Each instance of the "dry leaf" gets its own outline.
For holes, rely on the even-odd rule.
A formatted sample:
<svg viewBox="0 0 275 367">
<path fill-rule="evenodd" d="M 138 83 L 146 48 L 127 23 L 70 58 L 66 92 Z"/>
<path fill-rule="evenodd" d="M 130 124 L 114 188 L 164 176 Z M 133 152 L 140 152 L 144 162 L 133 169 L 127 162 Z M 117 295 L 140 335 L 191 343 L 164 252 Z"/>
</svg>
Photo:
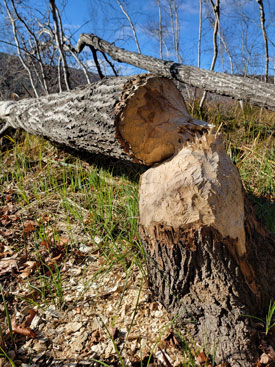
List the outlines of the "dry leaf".
<svg viewBox="0 0 275 367">
<path fill-rule="evenodd" d="M 100 330 L 98 329 L 94 331 L 93 331 L 91 335 L 90 343 L 93 344 L 98 343 L 104 339 L 102 335 Z"/>
<path fill-rule="evenodd" d="M 69 243 L 69 239 L 67 238 L 62 237 L 59 239 L 59 243 L 62 245 L 67 245 Z"/>
<path fill-rule="evenodd" d="M 201 364 L 205 363 L 207 360 L 207 358 L 204 352 L 200 352 L 198 355 L 197 357 L 196 355 L 196 361 Z"/>
<path fill-rule="evenodd" d="M 36 262 L 34 261 L 28 261 L 24 263 L 25 266 L 26 264 L 26 266 L 19 276 L 23 279 L 27 278 L 32 272 L 36 265 Z"/>
<path fill-rule="evenodd" d="M 44 240 L 41 241 L 41 246 L 45 247 L 48 251 L 49 248 L 49 244 L 48 241 Z"/>
<path fill-rule="evenodd" d="M 22 325 L 18 325 L 15 320 L 12 320 L 11 324 L 13 332 L 18 334 L 28 336 L 32 338 L 35 338 L 36 335 L 34 331 L 29 327 L 25 327 Z M 9 334 L 9 329 L 8 332 Z"/>
<path fill-rule="evenodd" d="M 17 261 L 13 258 L 4 258 L 0 260 L 0 276 L 11 272 L 15 268 L 17 268 Z"/>
<path fill-rule="evenodd" d="M 53 265 L 61 258 L 63 254 L 61 252 L 59 255 L 53 258 L 51 258 L 47 261 L 47 265 L 49 266 Z"/>
<path fill-rule="evenodd" d="M 30 233 L 35 231 L 35 227 L 39 226 L 38 225 L 38 223 L 34 221 L 30 220 L 30 221 L 25 222 L 24 227 L 24 234 L 27 235 Z"/>
</svg>

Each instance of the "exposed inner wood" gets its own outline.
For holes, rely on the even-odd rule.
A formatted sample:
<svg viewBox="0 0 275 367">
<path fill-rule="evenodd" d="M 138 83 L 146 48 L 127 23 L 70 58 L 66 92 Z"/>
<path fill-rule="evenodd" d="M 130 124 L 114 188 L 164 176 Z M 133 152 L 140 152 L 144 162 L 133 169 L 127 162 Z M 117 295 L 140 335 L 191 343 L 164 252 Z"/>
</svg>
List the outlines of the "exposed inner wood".
<svg viewBox="0 0 275 367">
<path fill-rule="evenodd" d="M 176 87 L 171 79 L 147 74 L 136 76 L 112 78 L 106 79 L 83 88 L 79 88 L 69 93 L 53 94 L 35 99 L 26 99 L 18 101 L 0 102 L 0 118 L 4 120 L 0 125 L 0 134 L 8 127 L 21 128 L 36 135 L 41 135 L 53 141 L 73 148 L 112 156 L 116 158 L 130 160 L 148 165 L 163 161 L 174 154 L 187 142 L 201 136 L 207 129 L 211 128 L 207 123 L 193 119 L 187 113 L 182 95 Z"/>
<path fill-rule="evenodd" d="M 127 102 L 124 109 L 121 112 L 118 124 L 119 133 L 128 144 L 136 158 L 148 165 L 154 163 L 163 161 L 177 152 L 187 141 L 193 141 L 195 137 L 199 137 L 211 126 L 206 123 L 191 118 L 186 109 L 183 98 L 181 94 L 173 82 L 169 79 L 161 77 L 156 77 L 145 80 L 147 82 L 135 89 L 135 83 L 133 83 L 135 94 L 129 95 L 129 86 L 127 86 L 127 93 L 125 99 Z"/>
<path fill-rule="evenodd" d="M 227 243 L 228 250 L 237 261 L 249 287 L 257 294 L 257 288 L 253 270 L 246 260 L 246 245 L 244 223 L 244 198 L 242 185 L 238 171 L 225 151 L 221 137 L 210 131 L 190 143 L 189 142 L 174 156 L 160 165 L 147 170 L 142 176 L 139 193 L 140 197 L 139 207 L 140 211 L 140 224 L 152 238 L 155 238 L 155 226 L 174 228 L 175 237 L 170 244 L 181 239 L 177 237 L 179 228 L 193 231 L 205 227 L 213 227 Z"/>
</svg>

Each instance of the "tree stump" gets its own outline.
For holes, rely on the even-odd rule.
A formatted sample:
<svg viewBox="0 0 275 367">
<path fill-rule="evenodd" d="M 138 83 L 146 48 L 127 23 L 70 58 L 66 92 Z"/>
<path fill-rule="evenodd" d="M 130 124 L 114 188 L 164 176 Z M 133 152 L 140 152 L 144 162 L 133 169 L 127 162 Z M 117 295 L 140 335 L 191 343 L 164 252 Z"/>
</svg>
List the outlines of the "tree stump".
<svg viewBox="0 0 275 367">
<path fill-rule="evenodd" d="M 256 334 L 250 324 L 251 319 L 246 315 L 265 316 L 270 302 L 275 296 L 275 243 L 256 221 L 252 210 L 246 198 L 238 171 L 226 153 L 221 136 L 216 136 L 211 127 L 201 136 L 185 142 L 179 152 L 161 164 L 146 171 L 141 178 L 139 193 L 140 234 L 147 258 L 148 272 L 151 289 L 182 329 L 185 336 L 189 341 L 197 342 L 219 362 L 224 361 L 229 362 L 231 367 L 243 366 L 254 367 L 258 355 Z"/>
<path fill-rule="evenodd" d="M 153 292 L 181 326 L 190 340 L 200 343 L 209 352 L 216 355 L 217 362 L 224 360 L 230 362 L 232 366 L 252 367 L 257 357 L 257 342 L 249 319 L 243 315 L 264 316 L 270 301 L 275 298 L 275 242 L 258 224 L 246 198 L 238 171 L 226 153 L 221 136 L 214 131 L 214 127 L 191 117 L 187 112 L 182 95 L 170 79 L 152 75 L 135 76 L 105 79 L 92 85 L 68 92 L 32 99 L 17 101 L 0 102 L 0 135 L 7 127 L 22 128 L 29 132 L 75 149 L 102 154 L 151 166 L 141 177 L 139 197 L 140 219 L 140 234 L 146 253 L 150 286 Z"/>
</svg>

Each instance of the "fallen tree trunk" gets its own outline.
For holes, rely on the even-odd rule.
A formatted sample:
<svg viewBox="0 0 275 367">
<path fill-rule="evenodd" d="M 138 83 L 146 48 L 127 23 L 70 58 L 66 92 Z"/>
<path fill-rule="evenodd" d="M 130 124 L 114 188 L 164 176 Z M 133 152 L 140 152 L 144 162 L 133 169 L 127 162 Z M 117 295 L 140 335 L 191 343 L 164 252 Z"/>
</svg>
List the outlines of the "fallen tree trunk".
<svg viewBox="0 0 275 367">
<path fill-rule="evenodd" d="M 0 102 L 0 134 L 2 125 L 2 134 L 8 127 L 21 128 L 33 134 L 43 136 L 52 141 L 75 149 L 100 154 L 104 154 L 119 159 L 128 160 L 147 165 L 162 161 L 175 153 L 182 143 L 183 139 L 190 139 L 199 134 L 207 127 L 206 123 L 191 118 L 188 114 L 182 101 L 182 97 L 173 82 L 166 78 L 149 75 L 110 78 L 73 91 L 53 94 L 35 99 L 26 99 L 19 101 Z"/>
<path fill-rule="evenodd" d="M 265 313 L 271 299 L 275 299 L 275 246 L 270 237 L 258 225 L 245 198 L 238 171 L 226 154 L 221 136 L 216 134 L 213 126 L 191 118 L 187 113 L 182 96 L 172 81 L 166 78 L 149 75 L 105 79 L 91 86 L 60 94 L 14 102 L 0 102 L 0 117 L 3 131 L 9 126 L 25 130 L 73 148 L 133 161 L 153 167 L 142 175 L 140 186 L 140 235 L 145 248 L 151 289 L 185 331 L 185 335 L 199 343 L 211 353 L 215 347 L 217 361 L 226 360 L 233 366 L 253 367 L 257 354 L 257 342 L 253 337 L 253 331 L 245 314 L 261 316 Z"/>
<path fill-rule="evenodd" d="M 102 52 L 109 54 L 114 60 L 130 64 L 142 69 L 168 77 L 195 87 L 200 88 L 208 92 L 230 97 L 251 103 L 258 106 L 275 110 L 275 86 L 271 84 L 266 83 L 256 80 L 200 69 L 196 67 L 179 64 L 169 61 L 165 61 L 133 52 L 129 52 L 101 39 L 93 34 L 82 34 L 79 39 L 76 48 L 76 52 L 81 52 L 85 46 L 91 46 Z"/>
</svg>

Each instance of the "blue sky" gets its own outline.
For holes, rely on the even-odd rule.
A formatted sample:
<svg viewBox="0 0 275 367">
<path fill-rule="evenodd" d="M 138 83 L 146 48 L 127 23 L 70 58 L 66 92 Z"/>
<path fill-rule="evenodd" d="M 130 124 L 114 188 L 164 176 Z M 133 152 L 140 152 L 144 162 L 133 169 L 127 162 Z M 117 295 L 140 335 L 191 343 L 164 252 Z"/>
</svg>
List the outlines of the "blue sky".
<svg viewBox="0 0 275 367">
<path fill-rule="evenodd" d="M 76 30 L 87 21 L 88 23 L 82 27 L 80 31 L 75 33 L 76 40 L 81 32 L 95 33 L 99 36 L 109 41 L 115 41 L 117 45 L 126 48 L 131 51 L 137 51 L 130 27 L 115 0 L 112 0 L 113 4 L 113 8 L 105 6 L 97 8 L 97 15 L 94 10 L 93 1 L 81 0 L 68 0 L 65 12 L 65 16 L 64 20 L 66 25 Z M 137 35 L 140 42 L 142 53 L 154 56 L 159 57 L 159 46 L 158 41 L 149 36 L 146 30 L 152 21 L 157 22 L 158 10 L 155 4 L 154 0 L 129 0 L 127 9 L 129 14 L 135 23 Z M 184 35 L 184 42 L 194 56 L 196 56 L 196 49 L 198 26 L 199 5 L 197 1 L 185 0 L 181 8 L 181 20 L 182 35 Z M 124 27 L 119 25 L 123 23 Z M 92 19 L 94 15 L 96 19 Z"/>
<path fill-rule="evenodd" d="M 256 0 L 221 0 L 221 34 L 234 60 L 234 73 L 264 73 L 264 47 L 259 19 L 259 9 Z M 62 9 L 63 0 L 55 0 L 62 13 L 64 27 L 73 37 L 75 43 L 82 32 L 94 33 L 110 42 L 115 42 L 116 45 L 132 51 L 137 51 L 131 29 L 127 20 L 121 11 L 116 0 L 66 0 L 66 7 Z M 159 40 L 151 33 L 158 25 L 158 9 L 156 5 L 156 0 L 127 0 L 127 10 L 135 25 L 142 53 L 153 56 L 159 57 Z M 176 0 L 179 7 L 178 14 L 181 27 L 180 38 L 180 54 L 184 63 L 197 66 L 197 52 L 199 17 L 199 0 Z M 209 69 L 213 53 L 212 38 L 212 29 L 206 15 L 212 16 L 212 9 L 207 11 L 204 6 L 203 17 L 201 68 Z M 275 0 L 264 0 L 267 30 L 271 41 L 275 39 Z M 222 46 L 215 70 L 220 71 L 230 72 L 230 61 L 226 50 Z M 173 47 L 172 36 L 168 35 L 166 41 L 168 53 L 164 47 L 164 58 L 176 61 L 176 55 Z M 35 7 L 44 13 L 48 2 L 47 0 L 27 0 L 31 6 Z M 163 7 L 163 19 L 165 6 L 167 11 L 166 29 L 171 31 L 171 25 L 168 13 L 167 0 L 161 0 Z M 273 76 L 273 63 L 275 54 L 274 47 L 269 43 L 271 57 L 270 72 Z M 88 64 L 93 65 L 92 56 L 87 49 Z M 132 68 L 125 65 L 123 73 L 132 72 Z M 236 6 L 239 2 L 242 6 Z"/>
<path fill-rule="evenodd" d="M 264 47 L 259 18 L 259 9 L 256 0 L 221 0 L 221 30 L 230 50 L 235 57 L 237 64 L 243 63 L 243 65 L 235 67 L 235 72 L 242 72 L 248 63 L 250 72 L 264 73 Z M 104 1 L 89 0 L 68 0 L 65 12 L 65 23 L 73 27 L 79 26 L 89 21 L 80 31 L 75 34 L 76 38 L 82 32 L 93 32 L 105 39 L 129 50 L 136 52 L 136 48 L 129 25 L 126 19 L 120 10 L 116 0 L 111 0 L 112 6 L 106 5 Z M 158 23 L 158 11 L 155 0 L 128 0 L 127 5 L 128 12 L 135 24 L 138 38 L 141 46 L 142 53 L 153 56 L 159 57 L 159 42 L 149 34 L 148 27 Z M 181 27 L 180 37 L 181 41 L 180 46 L 181 55 L 185 64 L 197 65 L 197 52 L 199 17 L 199 0 L 179 0 L 179 16 Z M 209 22 L 206 18 L 207 12 L 203 10 L 203 33 L 202 44 L 201 67 L 206 69 L 210 67 L 213 53 L 212 40 L 212 29 Z M 266 25 L 270 39 L 275 41 L 275 21 L 275 0 L 264 0 L 266 15 Z M 224 48 L 217 62 L 216 70 L 230 72 L 230 64 L 228 56 Z M 174 60 L 176 56 L 170 46 L 170 54 L 163 57 Z M 270 44 L 270 55 L 275 56 L 274 47 Z M 242 3 L 242 7 L 236 7 L 237 2 Z M 272 61 L 269 69 L 273 69 Z M 243 24 L 244 19 L 248 25 Z M 167 0 L 162 0 L 163 4 Z"/>
</svg>

